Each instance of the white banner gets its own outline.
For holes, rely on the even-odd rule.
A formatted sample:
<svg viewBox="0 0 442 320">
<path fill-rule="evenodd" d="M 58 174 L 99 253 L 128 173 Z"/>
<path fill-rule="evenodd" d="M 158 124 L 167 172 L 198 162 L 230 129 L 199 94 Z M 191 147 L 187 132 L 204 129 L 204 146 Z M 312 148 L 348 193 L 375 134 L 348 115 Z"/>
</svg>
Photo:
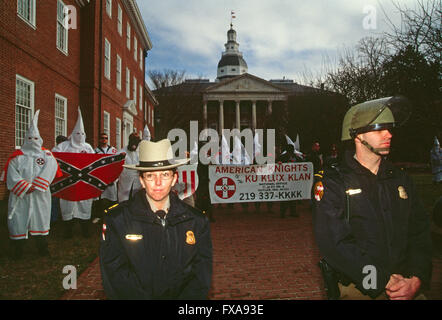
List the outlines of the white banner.
<svg viewBox="0 0 442 320">
<path fill-rule="evenodd" d="M 225 203 L 248 202 L 301 200 L 311 198 L 311 190 L 313 182 L 313 164 L 310 162 L 302 162 L 300 163 L 289 163 L 258 165 L 243 166 L 237 165 L 213 165 L 209 166 L 209 188 L 211 203 Z"/>
</svg>

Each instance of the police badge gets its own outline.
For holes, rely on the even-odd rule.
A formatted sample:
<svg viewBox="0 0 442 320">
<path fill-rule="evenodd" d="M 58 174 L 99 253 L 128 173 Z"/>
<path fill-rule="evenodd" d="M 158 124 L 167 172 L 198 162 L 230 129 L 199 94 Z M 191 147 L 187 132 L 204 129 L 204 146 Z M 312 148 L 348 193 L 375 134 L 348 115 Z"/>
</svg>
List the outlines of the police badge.
<svg viewBox="0 0 442 320">
<path fill-rule="evenodd" d="M 403 186 L 399 186 L 398 188 L 399 196 L 401 199 L 408 199 L 408 196 L 406 191 L 404 187 Z"/>
</svg>

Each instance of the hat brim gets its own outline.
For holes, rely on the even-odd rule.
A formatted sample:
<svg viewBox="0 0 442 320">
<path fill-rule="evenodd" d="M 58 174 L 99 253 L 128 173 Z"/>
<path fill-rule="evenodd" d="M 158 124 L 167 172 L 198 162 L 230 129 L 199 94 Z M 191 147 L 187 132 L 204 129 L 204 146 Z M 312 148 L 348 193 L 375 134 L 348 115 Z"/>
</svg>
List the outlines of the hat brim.
<svg viewBox="0 0 442 320">
<path fill-rule="evenodd" d="M 175 163 L 163 166 L 152 166 L 132 165 L 123 165 L 124 168 L 141 171 L 162 171 L 172 169 L 186 164 L 190 162 L 190 159 L 182 159 L 178 160 L 174 160 Z"/>
</svg>

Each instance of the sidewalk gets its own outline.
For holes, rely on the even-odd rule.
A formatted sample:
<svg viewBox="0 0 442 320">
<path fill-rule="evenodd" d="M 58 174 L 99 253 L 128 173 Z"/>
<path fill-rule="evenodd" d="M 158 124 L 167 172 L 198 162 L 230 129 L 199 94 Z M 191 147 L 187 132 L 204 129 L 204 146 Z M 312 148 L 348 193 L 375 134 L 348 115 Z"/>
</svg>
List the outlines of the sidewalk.
<svg viewBox="0 0 442 320">
<path fill-rule="evenodd" d="M 216 222 L 211 224 L 211 232 L 213 244 L 213 270 L 212 287 L 209 294 L 210 299 L 220 300 L 229 299 L 235 300 L 246 299 L 258 300 L 269 299 L 286 299 L 293 300 L 300 299 L 317 300 L 326 298 L 321 275 L 317 263 L 319 259 L 319 253 L 314 241 L 311 214 L 308 201 L 303 201 L 298 206 L 299 218 L 289 217 L 283 219 L 279 218 L 279 206 L 276 202 L 270 212 L 266 205 L 262 203 L 260 210 L 256 210 L 254 204 L 249 204 L 248 211 L 244 211 L 240 205 L 235 205 L 232 210 L 226 205 L 215 208 L 214 215 Z M 106 298 L 101 285 L 99 263 L 98 258 L 78 278 L 78 288 L 67 292 L 60 298 L 64 300 L 100 300 Z M 442 299 L 442 252 L 433 260 L 433 269 L 432 290 L 425 294 L 430 299 Z"/>
</svg>

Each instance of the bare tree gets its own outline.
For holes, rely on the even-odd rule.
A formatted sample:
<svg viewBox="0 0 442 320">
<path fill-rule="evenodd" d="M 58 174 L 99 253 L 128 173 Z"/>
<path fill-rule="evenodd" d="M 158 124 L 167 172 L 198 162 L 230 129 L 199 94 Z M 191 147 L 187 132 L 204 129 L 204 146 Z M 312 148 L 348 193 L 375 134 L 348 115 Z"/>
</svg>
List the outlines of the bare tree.
<svg viewBox="0 0 442 320">
<path fill-rule="evenodd" d="M 422 52 L 428 61 L 441 62 L 442 46 L 441 24 L 442 22 L 442 0 L 417 0 L 415 8 L 410 8 L 402 4 L 397 0 L 392 0 L 393 4 L 399 12 L 401 16 L 401 24 L 398 26 L 394 24 L 384 11 L 390 31 L 384 33 L 384 35 L 390 45 L 398 51 L 411 45 L 417 52 Z"/>
<path fill-rule="evenodd" d="M 148 74 L 154 86 L 154 90 L 175 85 L 179 84 L 184 82 L 185 78 L 185 70 L 180 70 L 164 69 L 163 71 L 155 70 L 148 70 Z"/>
</svg>

